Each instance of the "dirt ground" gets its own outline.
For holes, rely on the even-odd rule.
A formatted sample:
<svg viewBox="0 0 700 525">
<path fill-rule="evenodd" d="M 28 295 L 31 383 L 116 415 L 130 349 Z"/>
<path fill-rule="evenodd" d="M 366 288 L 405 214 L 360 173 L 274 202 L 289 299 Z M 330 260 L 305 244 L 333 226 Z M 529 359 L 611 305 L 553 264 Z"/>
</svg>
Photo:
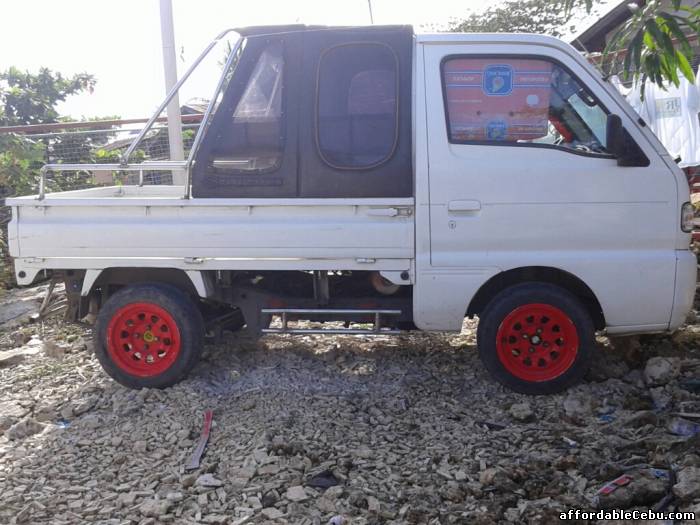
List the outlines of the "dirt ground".
<svg viewBox="0 0 700 525">
<path fill-rule="evenodd" d="M 203 359 L 187 380 L 170 389 L 133 391 L 120 386 L 106 376 L 92 354 L 90 328 L 60 321 L 28 322 L 41 300 L 42 287 L 0 295 L 0 432 L 0 523 L 111 524 L 194 523 L 388 524 L 411 523 L 553 523 L 566 510 L 639 509 L 694 510 L 700 519 L 700 437 L 691 425 L 700 421 L 700 398 L 694 380 L 700 377 L 700 325 L 690 325 L 673 336 L 646 337 L 640 344 L 616 344 L 600 337 L 596 365 L 584 383 L 559 396 L 533 397 L 512 393 L 488 378 L 475 350 L 475 323 L 467 322 L 461 335 L 410 334 L 397 337 L 333 336 L 268 336 L 256 341 L 239 334 L 227 334 L 221 344 L 206 346 Z M 197 442 L 205 409 L 213 409 L 214 425 L 200 468 L 187 472 L 184 466 Z M 630 482 L 606 495 L 597 494 L 602 485 L 627 473 Z"/>
</svg>

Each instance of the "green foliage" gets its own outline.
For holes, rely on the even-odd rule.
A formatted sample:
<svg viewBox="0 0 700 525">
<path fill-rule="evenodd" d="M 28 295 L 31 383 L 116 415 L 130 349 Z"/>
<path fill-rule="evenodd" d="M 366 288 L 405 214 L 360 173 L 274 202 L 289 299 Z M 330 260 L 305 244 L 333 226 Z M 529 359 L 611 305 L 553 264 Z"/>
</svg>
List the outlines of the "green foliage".
<svg viewBox="0 0 700 525">
<path fill-rule="evenodd" d="M 37 74 L 21 71 L 14 67 L 0 73 L 0 126 L 52 123 L 60 119 L 55 105 L 71 95 L 93 89 L 96 80 L 85 72 L 68 78 L 43 67 Z M 82 157 L 89 154 L 89 138 L 70 138 L 51 141 L 4 133 L 0 137 L 0 205 L 3 199 L 10 196 L 37 193 L 41 165 L 53 158 L 57 158 L 69 148 L 77 152 L 76 157 Z M 11 216 L 8 208 L 0 206 L 0 287 L 11 286 L 14 282 L 8 251 L 6 226 Z M 65 189 L 84 183 L 85 175 L 76 173 L 49 182 L 49 186 Z"/>
<path fill-rule="evenodd" d="M 93 76 L 86 73 L 78 74 L 68 78 L 47 68 L 41 68 L 36 75 L 12 67 L 0 74 L 0 126 L 4 126 L 56 122 L 59 116 L 56 110 L 56 104 L 65 100 L 68 96 L 82 92 L 86 90 L 92 92 L 96 81 Z"/>
<path fill-rule="evenodd" d="M 602 63 L 605 73 L 621 72 L 625 79 L 631 78 L 644 82 L 648 79 L 661 86 L 665 81 L 677 86 L 683 76 L 694 81 L 691 65 L 696 54 L 689 40 L 690 36 L 700 36 L 700 2 L 685 2 L 681 0 L 648 0 L 641 8 L 631 1 L 629 5 L 634 14 L 614 32 L 607 46 Z M 547 34 L 559 37 L 568 32 L 573 32 L 573 22 L 577 13 L 584 11 L 590 13 L 597 0 L 531 0 L 519 1 L 509 0 L 482 13 L 474 13 L 462 22 L 452 25 L 451 31 L 484 32 L 526 32 Z"/>
<path fill-rule="evenodd" d="M 223 54 L 217 63 L 223 70 L 233 50 L 236 40 L 227 39 L 225 42 L 224 50 Z M 231 69 L 234 69 L 238 62 L 242 53 L 242 47 L 239 47 L 236 56 L 232 59 Z"/>
<path fill-rule="evenodd" d="M 35 142 L 26 140 L 14 134 L 0 135 L 0 199 L 13 195 L 30 193 L 38 183 L 38 169 L 43 161 L 44 149 L 42 145 Z"/>
<path fill-rule="evenodd" d="M 472 13 L 466 19 L 451 26 L 449 31 L 472 32 L 516 32 L 545 34 L 560 37 L 574 29 L 571 25 L 578 11 L 576 5 L 570 5 L 566 0 L 527 0 L 521 1 L 509 0 L 479 13 Z M 593 0 L 587 0 L 592 5 Z"/>
<path fill-rule="evenodd" d="M 0 126 L 53 123 L 59 121 L 56 105 L 71 95 L 93 89 L 96 80 L 90 75 L 83 73 L 68 78 L 47 68 L 41 68 L 36 75 L 12 67 L 0 74 Z M 37 192 L 39 177 L 39 171 L 43 163 L 59 158 L 73 162 L 79 162 L 89 155 L 94 138 L 79 135 L 52 140 L 27 137 L 10 134 L 0 134 L 0 198 L 13 195 L 20 195 Z M 68 189 L 80 183 L 83 177 L 75 176 L 66 177 L 53 183 L 55 187 Z M 66 151 L 71 151 L 72 158 L 65 159 Z"/>
<path fill-rule="evenodd" d="M 194 129 L 186 129 L 182 131 L 183 143 L 186 144 L 191 143 L 194 139 L 196 132 Z"/>
<path fill-rule="evenodd" d="M 691 7 L 681 0 L 662 1 L 658 0 L 650 0 L 640 7 L 636 4 L 629 4 L 633 12 L 632 16 L 615 31 L 608 43 L 604 55 L 603 63 L 605 72 L 621 72 L 624 78 L 642 82 L 642 88 L 647 79 L 661 86 L 665 81 L 678 86 L 682 75 L 691 81 L 695 81 L 691 64 L 696 55 L 689 41 L 690 36 L 700 36 L 700 3 L 694 3 Z M 588 0 L 565 0 L 569 9 L 584 3 L 588 4 Z"/>
</svg>

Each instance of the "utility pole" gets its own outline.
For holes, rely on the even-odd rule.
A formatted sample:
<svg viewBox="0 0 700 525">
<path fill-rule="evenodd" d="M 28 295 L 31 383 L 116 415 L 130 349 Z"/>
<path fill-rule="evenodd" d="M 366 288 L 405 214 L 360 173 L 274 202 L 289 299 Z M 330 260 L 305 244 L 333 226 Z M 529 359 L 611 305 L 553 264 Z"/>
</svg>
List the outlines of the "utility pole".
<svg viewBox="0 0 700 525">
<path fill-rule="evenodd" d="M 161 33 L 166 94 L 170 92 L 177 82 L 177 68 L 172 5 L 172 0 L 160 0 Z M 179 104 L 179 96 L 177 93 L 167 106 L 168 129 L 170 160 L 177 161 L 184 161 L 184 150 L 182 138 L 180 105 Z M 172 170 L 173 185 L 186 185 L 186 176 L 184 170 Z"/>
<path fill-rule="evenodd" d="M 374 25 L 374 21 L 373 17 L 372 6 L 371 0 L 368 0 L 369 13 L 370 19 L 371 24 Z"/>
</svg>

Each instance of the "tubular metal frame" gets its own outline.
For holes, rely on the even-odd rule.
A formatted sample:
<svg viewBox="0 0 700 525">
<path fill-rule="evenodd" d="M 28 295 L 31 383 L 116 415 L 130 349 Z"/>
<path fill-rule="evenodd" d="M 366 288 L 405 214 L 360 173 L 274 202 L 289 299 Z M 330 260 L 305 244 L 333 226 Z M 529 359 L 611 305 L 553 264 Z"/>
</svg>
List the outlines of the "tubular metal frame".
<svg viewBox="0 0 700 525">
<path fill-rule="evenodd" d="M 279 316 L 282 324 L 282 328 L 263 328 L 260 332 L 268 334 L 335 334 L 370 335 L 400 334 L 402 331 L 389 328 L 382 328 L 381 321 L 381 315 L 397 316 L 402 314 L 401 310 L 385 309 L 374 310 L 370 309 L 299 309 L 292 308 L 288 309 L 275 309 L 263 308 L 260 313 L 273 316 Z M 372 329 L 358 329 L 344 328 L 340 329 L 332 328 L 309 329 L 305 328 L 289 328 L 288 324 L 290 315 L 301 314 L 342 315 L 373 315 L 374 319 L 374 325 Z"/>
<path fill-rule="evenodd" d="M 228 57 L 216 87 L 207 107 L 189 153 L 188 158 L 183 161 L 146 161 L 139 163 L 129 164 L 129 158 L 143 138 L 149 132 L 160 115 L 187 79 L 216 45 L 228 34 L 236 31 L 233 27 L 220 32 L 216 37 L 202 52 L 170 91 L 155 112 L 132 142 L 121 158 L 119 164 L 45 164 L 40 171 L 39 193 L 36 198 L 41 201 L 45 198 L 46 182 L 46 173 L 51 172 L 103 170 L 110 171 L 139 171 L 139 186 L 143 185 L 143 170 L 160 171 L 185 170 L 186 174 L 186 182 L 183 198 L 188 200 L 191 196 L 191 170 L 194 159 L 212 115 L 214 106 L 225 83 L 227 76 L 231 74 L 230 68 L 242 44 L 244 39 L 240 34 Z"/>
</svg>

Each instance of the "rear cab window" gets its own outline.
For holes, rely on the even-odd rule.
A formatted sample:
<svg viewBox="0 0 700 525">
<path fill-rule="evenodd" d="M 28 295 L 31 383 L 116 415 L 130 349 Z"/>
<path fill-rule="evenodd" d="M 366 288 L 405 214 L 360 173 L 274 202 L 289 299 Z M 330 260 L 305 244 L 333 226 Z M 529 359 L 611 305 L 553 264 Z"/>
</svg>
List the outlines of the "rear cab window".
<svg viewBox="0 0 700 525">
<path fill-rule="evenodd" d="M 213 169 L 236 173 L 266 173 L 276 170 L 280 165 L 284 148 L 284 116 L 282 100 L 284 85 L 284 67 L 283 48 L 279 42 L 275 42 L 262 52 L 239 101 L 223 134 L 227 141 L 220 144 L 219 150 L 212 160 Z"/>
<path fill-rule="evenodd" d="M 562 66 L 544 58 L 522 58 L 498 56 L 480 57 L 452 56 L 442 61 L 442 76 L 449 142 L 457 144 L 532 145 L 560 148 L 567 151 L 598 156 L 609 156 L 605 142 L 607 111 L 581 82 Z"/>
<path fill-rule="evenodd" d="M 341 169 L 367 169 L 380 165 L 391 157 L 396 146 L 398 131 L 398 60 L 391 48 L 381 43 L 349 43 L 330 48 L 323 55 L 319 64 L 317 112 L 317 144 L 321 158 L 330 166 Z"/>
</svg>

